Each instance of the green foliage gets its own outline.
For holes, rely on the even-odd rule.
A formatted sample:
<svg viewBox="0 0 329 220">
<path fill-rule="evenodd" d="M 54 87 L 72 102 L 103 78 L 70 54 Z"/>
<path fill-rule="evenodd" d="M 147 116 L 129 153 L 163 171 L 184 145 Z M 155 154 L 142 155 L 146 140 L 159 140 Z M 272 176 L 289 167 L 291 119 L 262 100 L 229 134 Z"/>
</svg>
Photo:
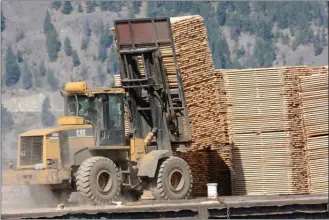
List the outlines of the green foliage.
<svg viewBox="0 0 329 220">
<path fill-rule="evenodd" d="M 6 26 L 6 20 L 5 15 L 4 17 L 2 10 L 1 13 L 1 32 L 3 32 L 5 30 Z"/>
<path fill-rule="evenodd" d="M 110 52 L 110 53 L 106 69 L 107 71 L 107 73 L 111 73 L 112 75 L 120 72 L 120 67 L 118 62 L 118 58 L 116 53 L 114 47 L 111 47 Z"/>
<path fill-rule="evenodd" d="M 228 2 L 220 1 L 217 4 L 217 17 L 219 25 L 223 26 L 224 24 L 225 26 L 226 18 L 226 10 L 228 6 Z"/>
<path fill-rule="evenodd" d="M 21 63 L 24 61 L 23 57 L 23 53 L 20 51 L 18 51 L 17 54 L 17 60 L 20 64 Z"/>
<path fill-rule="evenodd" d="M 314 55 L 316 56 L 320 55 L 323 51 L 324 46 L 324 42 L 320 39 L 320 35 L 321 34 L 317 33 L 314 40 L 313 44 L 314 50 Z"/>
<path fill-rule="evenodd" d="M 107 57 L 107 48 L 108 48 L 112 45 L 113 41 L 113 35 L 110 34 L 109 29 L 109 24 L 107 24 L 105 28 L 103 28 L 103 24 L 101 24 L 101 33 L 99 43 L 99 50 L 98 59 L 104 62 Z"/>
<path fill-rule="evenodd" d="M 73 10 L 73 8 L 70 1 L 65 1 L 63 6 L 62 13 L 68 15 L 69 13 L 70 15 Z"/>
<path fill-rule="evenodd" d="M 272 66 L 272 62 L 276 59 L 276 55 L 274 42 L 270 41 L 266 41 L 258 38 L 256 41 L 255 47 L 254 50 L 254 54 L 253 54 L 257 60 L 257 67 L 270 67 Z"/>
<path fill-rule="evenodd" d="M 54 71 L 50 69 L 48 69 L 47 72 L 47 80 L 49 85 L 52 90 L 57 90 L 58 88 L 59 82 L 55 75 Z"/>
<path fill-rule="evenodd" d="M 2 103 L 1 106 L 1 129 L 3 133 L 6 133 L 12 130 L 14 126 L 14 120 L 13 120 L 11 112 L 7 110 L 8 109 L 4 107 Z"/>
<path fill-rule="evenodd" d="M 39 72 L 40 76 L 46 76 L 46 73 L 47 71 L 44 64 L 44 60 L 42 60 L 39 66 Z"/>
<path fill-rule="evenodd" d="M 64 46 L 65 52 L 67 56 L 71 56 L 72 54 L 72 48 L 70 39 L 67 37 L 65 39 Z"/>
<path fill-rule="evenodd" d="M 273 23 L 265 21 L 266 20 L 261 20 L 257 23 L 256 28 L 256 36 L 261 38 L 265 40 L 271 40 L 271 39 L 273 36 L 272 32 L 273 24 Z"/>
<path fill-rule="evenodd" d="M 92 31 L 90 27 L 90 25 L 88 21 L 86 21 L 84 25 L 83 36 L 81 47 L 82 50 L 88 49 L 87 48 L 90 41 L 90 38 Z"/>
<path fill-rule="evenodd" d="M 22 80 L 23 88 L 26 90 L 31 89 L 33 86 L 32 78 L 33 76 L 28 66 L 27 62 L 24 63 L 24 64 Z"/>
<path fill-rule="evenodd" d="M 58 52 L 60 51 L 61 45 L 60 41 L 58 39 L 58 35 L 56 29 L 52 29 L 51 31 L 47 33 L 46 37 L 46 41 L 48 56 L 50 61 L 56 61 L 58 57 Z"/>
<path fill-rule="evenodd" d="M 123 2 L 125 1 L 101 1 L 99 5 L 102 11 L 111 11 L 116 12 L 121 11 L 121 10 L 125 3 Z"/>
<path fill-rule="evenodd" d="M 62 4 L 62 2 L 60 1 L 54 1 L 53 0 L 52 5 L 51 7 L 57 10 L 61 8 Z"/>
<path fill-rule="evenodd" d="M 44 26 L 43 24 L 44 32 L 45 34 L 52 30 L 53 28 L 54 30 L 54 27 L 51 21 L 51 19 L 49 11 L 47 9 L 46 15 L 44 21 Z"/>
<path fill-rule="evenodd" d="M 58 57 L 58 52 L 60 51 L 61 45 L 60 41 L 58 39 L 58 35 L 56 30 L 54 26 L 51 22 L 51 18 L 49 12 L 47 10 L 44 22 L 44 32 L 46 36 L 46 43 L 48 55 L 50 61 L 56 61 Z"/>
<path fill-rule="evenodd" d="M 236 54 L 236 55 L 238 59 L 245 55 L 245 50 L 243 46 L 241 48 L 237 49 Z"/>
<path fill-rule="evenodd" d="M 80 3 L 79 3 L 78 7 L 78 11 L 79 13 L 83 13 L 83 9 Z"/>
<path fill-rule="evenodd" d="M 234 3 L 235 10 L 240 13 L 243 17 L 247 16 L 251 13 L 250 12 L 249 2 L 245 1 L 239 1 L 235 2 L 232 2 L 233 5 Z"/>
<path fill-rule="evenodd" d="M 88 1 L 86 2 L 87 6 L 87 13 L 91 13 L 95 11 L 95 7 L 97 7 L 97 2 L 95 1 Z"/>
<path fill-rule="evenodd" d="M 80 65 L 80 62 L 78 54 L 76 50 L 74 50 L 72 54 L 73 60 L 73 66 L 75 67 Z"/>
<path fill-rule="evenodd" d="M 50 101 L 48 97 L 46 97 L 43 103 L 42 108 L 42 113 L 41 117 L 42 119 L 42 123 L 44 127 L 49 127 L 54 125 L 56 119 L 54 115 L 52 114 L 51 109 Z"/>
<path fill-rule="evenodd" d="M 132 1 L 131 4 L 132 4 L 129 8 L 129 14 L 131 15 L 135 15 L 140 13 L 140 8 L 142 4 L 142 1 Z"/>
<path fill-rule="evenodd" d="M 11 46 L 8 46 L 6 53 L 5 62 L 6 76 L 6 80 L 5 82 L 8 87 L 12 86 L 18 83 L 20 79 L 21 73 L 20 69 L 18 65 L 17 61 Z"/>
<path fill-rule="evenodd" d="M 242 25 L 241 19 L 239 13 L 237 12 L 232 12 L 234 13 L 230 13 L 229 17 L 228 17 L 226 25 L 227 24 L 231 29 L 231 37 L 234 39 L 240 36 Z"/>
</svg>

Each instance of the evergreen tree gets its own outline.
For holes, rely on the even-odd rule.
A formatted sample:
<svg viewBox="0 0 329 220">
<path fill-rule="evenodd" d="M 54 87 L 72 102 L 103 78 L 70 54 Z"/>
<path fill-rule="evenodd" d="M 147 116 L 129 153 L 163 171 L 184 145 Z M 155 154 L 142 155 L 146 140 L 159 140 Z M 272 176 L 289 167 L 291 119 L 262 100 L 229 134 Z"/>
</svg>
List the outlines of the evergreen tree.
<svg viewBox="0 0 329 220">
<path fill-rule="evenodd" d="M 27 62 L 25 62 L 24 65 L 22 81 L 23 87 L 26 90 L 31 89 L 33 85 L 32 82 L 32 78 L 33 76 L 30 70 L 29 69 Z"/>
<path fill-rule="evenodd" d="M 107 48 L 111 47 L 111 46 L 113 42 L 113 38 L 111 34 L 110 36 L 109 28 L 109 24 L 107 24 L 104 30 L 103 25 L 101 25 L 101 34 L 99 44 L 99 55 L 98 57 L 103 63 L 107 57 Z"/>
<path fill-rule="evenodd" d="M 7 48 L 5 61 L 6 77 L 6 85 L 9 87 L 14 85 L 18 83 L 20 79 L 21 74 L 20 69 L 18 65 L 17 61 L 11 46 L 10 46 Z"/>
<path fill-rule="evenodd" d="M 44 28 L 43 26 L 44 30 L 45 35 L 46 34 L 52 30 L 53 28 L 54 30 L 54 27 L 51 21 L 51 19 L 49 11 L 47 11 L 46 14 L 44 21 Z"/>
<path fill-rule="evenodd" d="M 111 6 L 109 1 L 101 1 L 100 3 L 100 7 L 102 11 L 106 11 L 110 10 L 110 6 Z"/>
<path fill-rule="evenodd" d="M 62 4 L 62 2 L 60 1 L 54 1 L 52 4 L 52 8 L 56 9 L 57 10 L 61 8 Z"/>
<path fill-rule="evenodd" d="M 1 13 L 1 32 L 3 32 L 5 30 L 6 26 L 6 20 L 5 15 L 4 17 L 2 10 Z"/>
<path fill-rule="evenodd" d="M 56 29 L 52 29 L 46 36 L 46 41 L 48 56 L 50 61 L 56 61 L 58 57 L 58 52 L 60 51 L 61 45 L 60 41 L 58 39 L 58 35 Z"/>
<path fill-rule="evenodd" d="M 80 62 L 78 54 L 76 50 L 74 50 L 72 54 L 73 60 L 73 66 L 75 67 L 80 65 Z"/>
<path fill-rule="evenodd" d="M 47 80 L 49 85 L 52 90 L 54 90 L 58 89 L 59 82 L 55 75 L 54 71 L 50 69 L 48 69 L 47 74 Z"/>
<path fill-rule="evenodd" d="M 83 13 L 83 9 L 80 3 L 79 3 L 78 7 L 78 11 L 79 13 Z"/>
<path fill-rule="evenodd" d="M 217 3 L 217 16 L 218 22 L 221 26 L 225 25 L 226 19 L 226 14 L 227 2 L 226 2 L 221 1 Z"/>
<path fill-rule="evenodd" d="M 90 38 L 92 31 L 91 29 L 88 21 L 87 20 L 84 26 L 83 37 L 81 47 L 82 50 L 85 50 L 88 46 L 90 39 Z"/>
<path fill-rule="evenodd" d="M 69 13 L 70 15 L 73 10 L 73 8 L 70 1 L 65 1 L 64 4 L 62 11 L 62 13 L 68 15 Z"/>
<path fill-rule="evenodd" d="M 17 54 L 17 60 L 20 64 L 21 63 L 24 61 L 22 52 L 20 51 L 18 51 Z"/>
<path fill-rule="evenodd" d="M 44 63 L 44 61 L 42 60 L 39 67 L 39 72 L 40 76 L 46 76 L 46 71 L 47 73 Z"/>
<path fill-rule="evenodd" d="M 44 127 L 49 127 L 54 125 L 56 119 L 54 115 L 52 114 L 51 109 L 50 101 L 48 97 L 46 97 L 43 103 L 42 108 L 42 123 Z"/>
<path fill-rule="evenodd" d="M 95 7 L 97 7 L 97 3 L 94 1 L 87 1 L 87 13 L 91 13 L 95 11 Z"/>
<path fill-rule="evenodd" d="M 12 130 L 14 126 L 14 120 L 13 120 L 11 112 L 7 110 L 8 109 L 4 107 L 2 103 L 1 106 L 1 131 L 4 133 L 6 133 Z"/>
<path fill-rule="evenodd" d="M 72 54 L 72 48 L 70 39 L 67 37 L 66 37 L 64 45 L 64 48 L 67 56 L 71 56 Z"/>
</svg>

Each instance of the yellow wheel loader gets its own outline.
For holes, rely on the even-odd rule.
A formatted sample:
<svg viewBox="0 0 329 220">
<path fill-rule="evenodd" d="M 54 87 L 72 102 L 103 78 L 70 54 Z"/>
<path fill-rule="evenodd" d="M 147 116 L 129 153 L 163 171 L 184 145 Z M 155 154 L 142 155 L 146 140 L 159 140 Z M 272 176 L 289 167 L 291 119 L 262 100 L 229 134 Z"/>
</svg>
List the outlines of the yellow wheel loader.
<svg viewBox="0 0 329 220">
<path fill-rule="evenodd" d="M 190 125 L 179 71 L 177 68 L 176 75 L 178 84 L 170 86 L 160 49 L 161 43 L 169 46 L 175 55 L 169 18 L 146 18 L 115 21 L 116 45 L 121 70 L 120 75 L 120 87 L 89 89 L 85 82 L 69 82 L 61 93 L 65 103 L 64 116 L 58 119 L 58 127 L 29 131 L 20 135 L 18 148 L 17 169 L 3 172 L 3 184 L 13 185 L 18 184 L 31 185 L 36 191 L 32 195 L 38 196 L 38 190 L 45 187 L 51 189 L 52 193 L 59 201 L 67 199 L 71 192 L 78 191 L 81 195 L 98 204 L 109 204 L 125 191 L 140 196 L 145 189 L 152 192 L 155 198 L 175 200 L 188 198 L 191 192 L 193 179 L 189 165 L 182 159 L 173 155 L 174 151 L 186 151 L 186 147 L 191 140 Z M 177 62 L 174 54 L 173 60 Z"/>
</svg>

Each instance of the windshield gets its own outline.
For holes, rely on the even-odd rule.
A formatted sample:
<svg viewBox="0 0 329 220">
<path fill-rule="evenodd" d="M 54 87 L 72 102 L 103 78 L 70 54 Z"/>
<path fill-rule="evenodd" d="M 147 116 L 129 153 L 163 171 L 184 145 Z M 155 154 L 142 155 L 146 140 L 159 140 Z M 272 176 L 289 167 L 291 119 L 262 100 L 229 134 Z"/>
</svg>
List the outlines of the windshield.
<svg viewBox="0 0 329 220">
<path fill-rule="evenodd" d="M 93 121 L 94 122 L 97 117 L 97 112 L 95 102 L 95 98 L 92 98 L 84 96 L 77 96 L 78 102 L 77 104 L 76 99 L 76 97 L 74 96 L 68 96 L 67 99 L 67 115 L 70 116 L 80 116 Z"/>
</svg>

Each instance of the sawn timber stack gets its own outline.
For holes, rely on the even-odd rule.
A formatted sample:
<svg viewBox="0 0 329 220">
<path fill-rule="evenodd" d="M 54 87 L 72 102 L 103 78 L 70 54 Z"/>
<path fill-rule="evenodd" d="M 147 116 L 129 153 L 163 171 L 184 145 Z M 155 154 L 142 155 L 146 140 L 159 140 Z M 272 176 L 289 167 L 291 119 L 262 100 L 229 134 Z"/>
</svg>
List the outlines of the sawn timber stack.
<svg viewBox="0 0 329 220">
<path fill-rule="evenodd" d="M 178 66 L 181 72 L 185 95 L 191 126 L 191 133 L 193 142 L 189 148 L 193 151 L 201 151 L 196 153 L 191 152 L 184 156 L 192 168 L 196 186 L 194 189 L 198 195 L 205 195 L 206 191 L 206 184 L 210 182 L 218 182 L 218 191 L 220 195 L 227 195 L 231 194 L 229 185 L 230 181 L 231 157 L 231 149 L 227 138 L 225 102 L 225 97 L 223 89 L 223 80 L 219 71 L 214 69 L 214 67 L 203 18 L 200 16 L 184 16 L 171 18 L 172 31 L 175 48 L 177 55 Z M 207 159 L 202 163 L 195 158 L 199 154 L 206 155 Z M 203 152 L 202 148 L 209 148 Z"/>
<path fill-rule="evenodd" d="M 296 67 L 270 68 L 235 70 L 222 70 L 224 75 L 225 87 L 227 91 L 228 107 L 228 127 L 230 140 L 233 144 L 233 193 L 238 195 L 281 194 L 301 194 L 309 192 L 307 165 L 307 156 L 305 153 L 305 139 L 303 131 L 301 102 L 298 95 L 299 90 L 298 81 L 298 77 L 312 75 L 312 69 L 305 66 L 298 66 Z"/>
<path fill-rule="evenodd" d="M 310 193 L 323 193 L 328 192 L 328 66 L 320 68 L 312 68 L 313 74 L 309 76 L 303 76 L 299 77 L 300 93 L 299 92 L 302 107 L 304 132 L 306 143 L 306 152 L 308 160 L 309 183 Z"/>
</svg>

